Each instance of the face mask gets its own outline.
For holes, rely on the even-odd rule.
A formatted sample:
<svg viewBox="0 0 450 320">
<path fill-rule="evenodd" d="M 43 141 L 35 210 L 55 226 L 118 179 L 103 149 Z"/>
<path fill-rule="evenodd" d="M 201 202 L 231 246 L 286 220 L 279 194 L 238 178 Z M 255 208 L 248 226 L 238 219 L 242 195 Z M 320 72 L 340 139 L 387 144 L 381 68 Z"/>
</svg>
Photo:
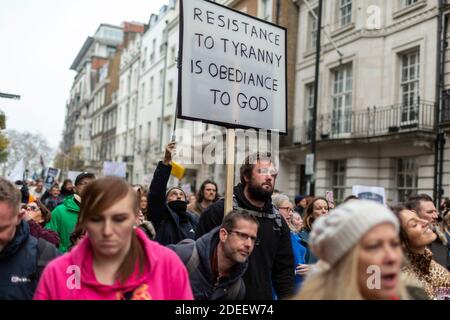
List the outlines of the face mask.
<svg viewBox="0 0 450 320">
<path fill-rule="evenodd" d="M 182 200 L 176 200 L 168 203 L 169 208 L 173 210 L 174 212 L 178 213 L 182 213 L 186 211 L 187 209 L 187 202 Z"/>
</svg>

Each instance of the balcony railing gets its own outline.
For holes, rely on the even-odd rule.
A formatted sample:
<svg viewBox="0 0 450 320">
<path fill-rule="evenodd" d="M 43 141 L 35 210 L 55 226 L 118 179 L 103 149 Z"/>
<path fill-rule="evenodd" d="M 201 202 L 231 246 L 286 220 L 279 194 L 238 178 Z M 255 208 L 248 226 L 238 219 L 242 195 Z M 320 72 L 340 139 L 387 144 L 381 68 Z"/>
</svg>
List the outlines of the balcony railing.
<svg viewBox="0 0 450 320">
<path fill-rule="evenodd" d="M 409 105 L 400 104 L 383 107 L 372 107 L 365 110 L 349 111 L 335 110 L 331 113 L 319 115 L 317 121 L 317 140 L 359 138 L 365 138 L 389 135 L 397 133 L 416 131 L 425 131 L 432 132 L 435 128 L 435 103 L 421 100 L 416 103 Z M 295 127 L 293 139 L 294 144 L 303 144 L 311 142 L 311 121 L 307 121 Z"/>
</svg>

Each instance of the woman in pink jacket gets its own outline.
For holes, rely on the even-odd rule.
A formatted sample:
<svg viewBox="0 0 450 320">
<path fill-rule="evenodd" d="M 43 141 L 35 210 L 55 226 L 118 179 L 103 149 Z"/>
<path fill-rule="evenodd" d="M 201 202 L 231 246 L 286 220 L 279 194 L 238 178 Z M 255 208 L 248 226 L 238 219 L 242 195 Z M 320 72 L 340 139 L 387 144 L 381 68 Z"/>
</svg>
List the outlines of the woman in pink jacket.
<svg viewBox="0 0 450 320">
<path fill-rule="evenodd" d="M 139 208 L 139 204 L 132 188 L 122 178 L 106 177 L 93 182 L 83 191 L 78 227 L 86 230 L 87 236 L 68 253 L 51 262 L 44 270 L 34 296 L 35 300 L 175 300 L 189 300 L 193 299 L 187 271 L 184 265 L 174 252 L 148 239 L 144 232 L 135 227 L 136 217 Z"/>
</svg>

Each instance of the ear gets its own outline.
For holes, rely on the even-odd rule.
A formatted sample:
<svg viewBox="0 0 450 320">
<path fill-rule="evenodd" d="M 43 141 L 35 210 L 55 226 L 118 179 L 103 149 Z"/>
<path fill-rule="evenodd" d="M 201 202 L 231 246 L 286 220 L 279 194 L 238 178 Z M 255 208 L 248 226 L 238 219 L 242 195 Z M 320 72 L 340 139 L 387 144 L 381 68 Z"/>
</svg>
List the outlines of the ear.
<svg viewBox="0 0 450 320">
<path fill-rule="evenodd" d="M 219 232 L 219 238 L 221 242 L 225 242 L 227 240 L 228 236 L 228 232 L 225 230 L 227 229 L 221 228 Z"/>
</svg>

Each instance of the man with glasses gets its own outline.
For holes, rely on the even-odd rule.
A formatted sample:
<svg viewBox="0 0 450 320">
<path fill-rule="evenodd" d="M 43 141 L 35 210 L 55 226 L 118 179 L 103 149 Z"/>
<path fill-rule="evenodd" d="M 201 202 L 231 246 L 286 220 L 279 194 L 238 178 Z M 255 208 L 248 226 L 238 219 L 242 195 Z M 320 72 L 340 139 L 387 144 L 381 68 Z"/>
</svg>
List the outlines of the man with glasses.
<svg viewBox="0 0 450 320">
<path fill-rule="evenodd" d="M 250 258 L 248 269 L 244 276 L 246 291 L 245 299 L 254 300 L 270 300 L 273 296 L 273 289 L 278 298 L 288 298 L 294 294 L 294 261 L 290 237 L 290 229 L 278 211 L 273 205 L 271 199 L 274 189 L 277 173 L 271 158 L 271 154 L 256 153 L 247 157 L 240 169 L 240 182 L 234 189 L 233 208 L 241 208 L 247 210 L 258 219 L 259 225 L 258 241 L 253 254 Z M 224 200 L 220 199 L 204 211 L 200 218 L 198 233 L 198 238 L 221 224 L 224 214 Z"/>
<path fill-rule="evenodd" d="M 74 196 L 69 196 L 65 198 L 63 203 L 55 208 L 52 213 L 50 222 L 46 226 L 46 228 L 56 231 L 60 238 L 60 243 L 59 250 L 64 253 L 68 251 L 69 247 L 71 246 L 70 237 L 75 228 L 80 210 L 81 198 L 82 192 L 88 184 L 95 180 L 95 176 L 93 173 L 83 172 L 76 177 L 74 190 L 75 192 Z"/>
<path fill-rule="evenodd" d="M 187 239 L 176 245 L 168 246 L 177 253 L 185 264 L 189 272 L 190 281 L 194 296 L 196 300 L 240 300 L 244 298 L 245 294 L 245 285 L 242 278 L 248 266 L 248 259 L 252 253 L 257 239 L 258 228 L 259 224 L 257 219 L 246 210 L 237 209 L 230 212 L 225 218 L 220 227 L 217 227 L 197 240 L 196 241 Z"/>
</svg>

